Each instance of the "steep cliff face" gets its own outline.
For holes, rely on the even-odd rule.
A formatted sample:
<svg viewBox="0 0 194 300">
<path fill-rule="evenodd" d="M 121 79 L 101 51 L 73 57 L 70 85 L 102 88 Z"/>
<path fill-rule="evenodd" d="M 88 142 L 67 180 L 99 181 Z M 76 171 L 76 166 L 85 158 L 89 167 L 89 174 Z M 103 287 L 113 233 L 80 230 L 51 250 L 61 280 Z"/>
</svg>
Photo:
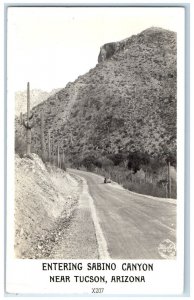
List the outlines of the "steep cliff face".
<svg viewBox="0 0 194 300">
<path fill-rule="evenodd" d="M 129 39 L 125 39 L 125 40 L 118 42 L 114 42 L 105 44 L 100 48 L 100 52 L 98 57 L 98 61 L 99 63 L 104 61 L 110 58 L 115 54 L 120 51 L 125 50 L 125 49 L 127 45 L 127 40 Z"/>
<path fill-rule="evenodd" d="M 120 151 L 139 151 L 143 153 L 147 152 L 151 156 L 159 156 L 164 157 L 169 153 L 175 157 L 176 151 L 176 33 L 158 28 L 150 28 L 137 35 L 131 37 L 120 42 L 106 44 L 101 47 L 97 66 L 76 80 L 34 108 L 35 126 L 32 133 L 34 149 L 38 152 L 40 148 L 40 113 L 44 110 L 45 124 L 45 138 L 47 143 L 48 130 L 51 129 L 52 150 L 56 151 L 56 146 L 58 142 L 68 158 L 73 160 L 75 156 L 83 156 L 90 152 L 100 156 L 105 156 L 109 153 L 116 153 Z"/>
</svg>

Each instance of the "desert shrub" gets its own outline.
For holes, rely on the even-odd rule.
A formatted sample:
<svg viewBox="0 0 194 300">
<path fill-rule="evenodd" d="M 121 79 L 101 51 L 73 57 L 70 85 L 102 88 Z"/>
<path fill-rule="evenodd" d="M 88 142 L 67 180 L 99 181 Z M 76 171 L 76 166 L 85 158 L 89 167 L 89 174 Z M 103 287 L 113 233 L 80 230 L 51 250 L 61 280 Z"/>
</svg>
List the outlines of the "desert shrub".
<svg viewBox="0 0 194 300">
<path fill-rule="evenodd" d="M 158 174 L 153 175 L 150 165 L 146 166 L 149 170 L 149 175 L 148 179 L 147 176 L 140 177 L 140 173 L 144 173 L 142 169 L 141 168 L 141 172 L 138 172 L 134 173 L 133 170 L 129 170 L 129 169 L 123 166 L 120 165 L 114 166 L 107 168 L 107 169 L 103 167 L 99 168 L 95 168 L 93 171 L 101 175 L 106 177 L 110 177 L 112 181 L 114 181 L 118 183 L 128 190 L 136 192 L 142 194 L 165 198 L 167 196 L 166 193 L 166 185 L 161 183 L 161 174 L 163 171 L 164 167 L 160 167 L 158 170 Z M 176 181 L 172 180 L 171 192 L 171 196 L 172 198 L 176 198 Z"/>
<path fill-rule="evenodd" d="M 175 167 L 176 167 L 176 155 L 171 154 L 173 153 L 168 153 L 166 156 L 166 160 L 165 158 L 166 163 L 169 163 L 169 161 L 171 165 Z"/>
<path fill-rule="evenodd" d="M 134 174 L 135 173 L 139 170 L 140 170 L 143 165 L 148 165 L 150 161 L 149 155 L 147 153 L 143 153 L 136 151 L 132 152 L 129 152 L 128 157 L 128 169 L 133 170 Z"/>
<path fill-rule="evenodd" d="M 97 161 L 96 157 L 92 155 L 91 155 L 84 157 L 85 158 L 81 161 L 81 165 L 82 165 L 87 169 L 90 171 L 91 171 L 93 170 L 95 165 Z"/>
<path fill-rule="evenodd" d="M 156 157 L 157 158 L 151 158 L 148 166 L 148 170 L 153 174 L 157 174 L 161 169 L 161 168 L 165 166 L 165 163 L 163 161 Z"/>
<path fill-rule="evenodd" d="M 129 190 L 142 194 L 165 198 L 166 196 L 166 190 L 165 188 L 161 186 L 159 187 L 156 185 L 152 183 L 144 183 L 134 182 L 126 181 L 128 182 L 124 182 L 123 187 L 128 189 Z"/>
<path fill-rule="evenodd" d="M 109 159 L 105 157 L 101 157 L 103 158 L 100 158 L 97 160 L 99 164 L 98 166 L 96 163 L 96 167 L 99 167 L 99 165 L 101 169 L 102 168 L 105 170 L 109 170 L 109 168 L 113 167 L 113 163 L 112 160 Z"/>
<path fill-rule="evenodd" d="M 93 116 L 89 115 L 86 117 L 86 121 L 90 120 L 92 117 Z"/>
<path fill-rule="evenodd" d="M 127 154 L 125 153 L 115 153 L 117 154 L 112 154 L 107 157 L 112 160 L 115 166 L 119 165 L 120 164 L 124 161 L 126 160 Z"/>
<path fill-rule="evenodd" d="M 62 161 L 61 165 L 61 169 L 65 171 L 66 171 L 66 166 L 65 162 Z"/>
<path fill-rule="evenodd" d="M 24 157 L 23 156 L 26 152 L 26 144 L 25 139 L 16 135 L 15 138 L 15 153 L 19 155 L 20 157 Z"/>
</svg>

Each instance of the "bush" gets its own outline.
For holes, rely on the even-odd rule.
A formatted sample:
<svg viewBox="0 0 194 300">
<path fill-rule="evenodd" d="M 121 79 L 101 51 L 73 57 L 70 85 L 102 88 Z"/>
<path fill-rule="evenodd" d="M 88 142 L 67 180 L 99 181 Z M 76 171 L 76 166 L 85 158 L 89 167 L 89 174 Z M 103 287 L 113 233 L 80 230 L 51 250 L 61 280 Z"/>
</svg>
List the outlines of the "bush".
<svg viewBox="0 0 194 300">
<path fill-rule="evenodd" d="M 20 157 L 24 157 L 23 156 L 26 152 L 26 143 L 24 139 L 16 135 L 15 138 L 15 153 L 19 155 Z"/>
<path fill-rule="evenodd" d="M 126 160 L 127 156 L 127 154 L 123 153 L 115 153 L 117 154 L 112 154 L 108 156 L 113 162 L 115 166 L 119 165 Z"/>
<path fill-rule="evenodd" d="M 132 169 L 135 174 L 138 170 L 140 170 L 143 165 L 148 165 L 150 161 L 150 159 L 147 153 L 143 153 L 136 151 L 134 152 L 129 152 L 128 159 L 128 169 Z"/>
<path fill-rule="evenodd" d="M 65 171 L 66 171 L 66 167 L 65 162 L 62 161 L 61 164 L 61 169 Z"/>
<path fill-rule="evenodd" d="M 156 184 L 150 183 L 146 183 L 132 182 L 128 181 L 123 184 L 123 187 L 128 189 L 129 190 L 142 194 L 146 195 L 150 195 L 152 196 L 165 198 L 166 196 L 166 191 L 164 187 L 160 187 L 155 185 Z"/>
<path fill-rule="evenodd" d="M 161 197 L 165 198 L 167 196 L 166 193 L 166 186 L 161 184 L 161 174 L 163 171 L 163 167 L 158 168 L 158 174 L 154 175 L 151 170 L 150 165 L 148 166 L 149 172 L 149 176 L 140 176 L 140 172 L 138 172 L 134 173 L 133 171 L 119 165 L 117 166 L 113 166 L 108 169 L 102 168 L 97 168 L 94 170 L 96 173 L 106 177 L 110 177 L 112 181 L 114 181 L 118 183 L 128 190 L 136 192 L 142 194 L 149 195 L 157 197 Z M 172 198 L 176 198 L 176 181 L 172 181 L 171 192 L 171 196 Z"/>
<path fill-rule="evenodd" d="M 92 155 L 90 155 L 86 157 L 81 161 L 81 165 L 82 165 L 87 168 L 90 172 L 91 171 L 93 170 L 95 165 L 97 161 L 96 157 Z"/>
<path fill-rule="evenodd" d="M 110 177 L 112 181 L 114 181 L 120 184 L 125 188 L 138 193 L 159 197 L 166 197 L 166 185 L 165 183 L 167 179 L 167 166 L 163 158 L 163 162 L 160 157 L 150 158 L 147 153 L 134 152 L 112 154 L 98 158 L 97 155 L 94 151 L 89 153 L 87 153 L 83 160 L 78 157 L 74 157 L 73 164 L 77 168 L 89 171 L 94 172 L 101 175 L 106 177 Z M 171 197 L 176 199 L 176 180 L 172 180 L 172 185 L 171 190 L 172 192 Z"/>
<path fill-rule="evenodd" d="M 113 167 L 113 163 L 112 160 L 109 159 L 105 157 L 103 157 L 99 159 L 98 160 L 99 165 L 101 165 L 100 169 L 101 168 L 102 168 L 106 170 L 107 170 L 112 167 Z M 96 166 L 97 167 L 98 167 L 97 163 Z"/>
</svg>

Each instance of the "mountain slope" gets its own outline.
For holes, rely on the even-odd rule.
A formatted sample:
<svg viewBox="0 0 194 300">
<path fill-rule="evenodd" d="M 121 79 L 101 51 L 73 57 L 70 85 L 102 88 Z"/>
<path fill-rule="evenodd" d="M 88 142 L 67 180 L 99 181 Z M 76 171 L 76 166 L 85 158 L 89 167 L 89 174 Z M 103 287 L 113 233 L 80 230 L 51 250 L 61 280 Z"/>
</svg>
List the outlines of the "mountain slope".
<svg viewBox="0 0 194 300">
<path fill-rule="evenodd" d="M 58 91 L 61 89 L 55 89 L 50 92 L 43 91 L 39 89 L 34 89 L 30 91 L 31 97 L 31 107 L 33 107 L 46 100 L 50 97 L 49 96 L 53 95 Z M 26 103 L 27 91 L 19 91 L 15 93 L 15 113 L 17 116 L 21 113 L 25 113 L 26 111 Z"/>
<path fill-rule="evenodd" d="M 58 141 L 68 159 L 73 160 L 77 157 L 82 157 L 89 153 L 98 156 L 105 156 L 109 153 L 116 153 L 120 151 L 139 151 L 143 153 L 147 153 L 151 156 L 160 156 L 164 158 L 168 155 L 176 156 L 176 55 L 176 33 L 158 28 L 150 28 L 137 35 L 124 40 L 120 42 L 110 43 L 101 47 L 97 65 L 87 73 L 65 87 L 42 103 L 33 108 L 34 113 L 35 125 L 32 131 L 33 147 L 36 152 L 40 152 L 40 112 L 44 111 L 45 125 L 45 139 L 48 144 L 48 130 L 51 129 L 51 138 L 53 150 L 56 151 Z"/>
</svg>

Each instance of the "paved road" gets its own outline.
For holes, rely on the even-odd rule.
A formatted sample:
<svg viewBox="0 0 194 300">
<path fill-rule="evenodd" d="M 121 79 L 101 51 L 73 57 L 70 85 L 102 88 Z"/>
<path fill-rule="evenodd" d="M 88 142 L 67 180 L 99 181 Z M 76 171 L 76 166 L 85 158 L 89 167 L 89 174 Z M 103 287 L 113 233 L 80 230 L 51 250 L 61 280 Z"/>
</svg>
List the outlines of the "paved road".
<svg viewBox="0 0 194 300">
<path fill-rule="evenodd" d="M 146 196 L 133 193 L 123 189 L 118 184 L 104 184 L 102 177 L 91 173 L 75 170 L 70 170 L 70 173 L 81 176 L 83 178 L 87 181 L 88 189 L 93 201 L 97 217 L 102 233 L 107 245 L 107 249 L 110 257 L 116 259 L 156 259 L 161 258 L 161 252 L 164 259 L 165 258 L 170 256 L 171 252 L 165 252 L 165 245 L 167 245 L 168 250 L 171 251 L 171 246 L 176 244 L 176 201 L 168 201 L 160 199 L 154 199 Z"/>
</svg>

